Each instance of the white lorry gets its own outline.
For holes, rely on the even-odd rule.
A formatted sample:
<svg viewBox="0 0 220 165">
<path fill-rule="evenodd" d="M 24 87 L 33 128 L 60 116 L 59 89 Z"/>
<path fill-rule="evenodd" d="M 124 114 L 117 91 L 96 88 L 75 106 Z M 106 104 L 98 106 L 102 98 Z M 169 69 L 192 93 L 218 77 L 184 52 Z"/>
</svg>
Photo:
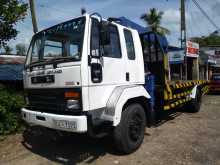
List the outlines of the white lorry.
<svg viewBox="0 0 220 165">
<path fill-rule="evenodd" d="M 101 137 L 107 134 L 112 134 L 117 148 L 124 153 L 130 153 L 136 150 L 141 144 L 143 140 L 146 125 L 151 125 L 155 120 L 155 113 L 158 111 L 173 108 L 178 100 L 172 100 L 171 104 L 169 95 L 175 96 L 175 92 L 170 91 L 171 85 L 167 85 L 168 81 L 167 79 L 166 56 L 155 33 L 149 32 L 140 35 L 137 30 L 120 24 L 120 20 L 112 18 L 104 20 L 99 14 L 95 13 L 90 15 L 86 13 L 82 16 L 46 29 L 34 35 L 28 51 L 24 72 L 24 85 L 27 105 L 22 110 L 22 118 L 31 125 L 38 125 L 60 131 L 65 131 L 79 133 L 87 133 L 91 136 L 96 137 Z M 198 111 L 200 103 L 201 94 L 196 90 L 201 84 L 198 83 L 190 88 L 191 93 L 176 98 L 184 97 L 186 102 L 191 100 L 195 110 Z M 153 75 L 155 80 L 151 91 L 147 91 L 148 75 Z"/>
</svg>

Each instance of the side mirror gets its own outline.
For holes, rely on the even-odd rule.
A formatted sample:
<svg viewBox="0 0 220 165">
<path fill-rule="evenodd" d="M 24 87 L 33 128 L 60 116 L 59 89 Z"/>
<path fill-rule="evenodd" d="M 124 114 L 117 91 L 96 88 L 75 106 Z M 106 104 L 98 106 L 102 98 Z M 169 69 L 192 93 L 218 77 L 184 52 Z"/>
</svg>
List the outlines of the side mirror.
<svg viewBox="0 0 220 165">
<path fill-rule="evenodd" d="M 98 63 L 91 63 L 91 78 L 93 83 L 100 83 L 102 80 L 102 65 Z"/>
<path fill-rule="evenodd" d="M 102 22 L 100 26 L 101 26 L 100 29 L 100 44 L 103 45 L 109 45 L 110 43 L 110 33 L 109 26 L 108 22 Z"/>
</svg>

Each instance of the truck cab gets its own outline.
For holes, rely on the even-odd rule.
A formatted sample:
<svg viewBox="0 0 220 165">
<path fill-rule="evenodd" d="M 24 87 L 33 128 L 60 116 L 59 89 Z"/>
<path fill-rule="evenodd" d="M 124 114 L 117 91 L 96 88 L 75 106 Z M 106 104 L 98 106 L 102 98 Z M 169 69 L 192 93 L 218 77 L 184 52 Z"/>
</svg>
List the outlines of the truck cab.
<svg viewBox="0 0 220 165">
<path fill-rule="evenodd" d="M 137 111 L 137 116 L 139 120 L 139 128 L 133 128 L 133 134 L 138 131 L 142 132 L 140 135 L 142 140 L 136 135 L 135 146 L 129 148 L 126 152 L 131 152 L 138 147 L 143 139 L 143 130 L 145 125 L 145 110 L 150 108 L 148 101 L 151 97 L 144 87 L 145 81 L 145 76 L 143 54 L 141 41 L 137 30 L 119 24 L 114 21 L 105 20 L 98 14 L 84 14 L 86 15 L 59 24 L 39 32 L 33 36 L 28 52 L 23 75 L 24 79 L 25 98 L 27 103 L 26 107 L 22 108 L 22 116 L 25 121 L 31 125 L 38 125 L 56 130 L 80 133 L 86 132 L 93 136 L 100 135 L 101 130 L 114 132 L 118 129 L 122 122 L 123 111 L 131 105 L 136 105 L 136 109 L 141 109 L 141 115 Z"/>
<path fill-rule="evenodd" d="M 169 70 L 168 59 L 162 46 L 160 40 L 160 36 L 151 31 L 139 33 L 138 29 L 122 23 L 121 19 L 112 18 L 104 19 L 97 13 L 93 14 L 84 14 L 83 16 L 64 22 L 41 31 L 34 35 L 30 44 L 23 73 L 24 81 L 25 97 L 27 105 L 21 110 L 23 119 L 30 125 L 36 125 L 59 131 L 63 131 L 77 133 L 88 133 L 89 136 L 96 137 L 102 137 L 111 133 L 116 148 L 124 153 L 130 153 L 135 151 L 141 144 L 143 140 L 145 132 L 145 125 L 150 126 L 155 122 L 156 114 L 161 110 L 167 110 L 186 102 L 191 101 L 198 112 L 199 107 L 200 93 L 197 92 L 197 88 L 201 82 L 181 84 L 171 86 L 168 84 L 169 80 Z M 187 87 L 188 92 L 184 92 L 185 88 L 181 87 Z"/>
</svg>

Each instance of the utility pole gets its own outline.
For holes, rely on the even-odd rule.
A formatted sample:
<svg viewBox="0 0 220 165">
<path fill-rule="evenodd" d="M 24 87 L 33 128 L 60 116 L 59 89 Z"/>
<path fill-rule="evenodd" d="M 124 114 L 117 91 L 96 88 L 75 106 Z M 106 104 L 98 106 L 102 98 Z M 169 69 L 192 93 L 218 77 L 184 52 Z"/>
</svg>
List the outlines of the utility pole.
<svg viewBox="0 0 220 165">
<path fill-rule="evenodd" d="M 37 33 L 38 31 L 37 23 L 35 11 L 35 5 L 34 0 L 29 0 L 30 8 L 32 19 L 33 29 L 34 33 Z"/>
<path fill-rule="evenodd" d="M 185 11 L 185 0 L 181 0 L 181 5 L 180 9 L 181 15 L 181 48 L 183 48 L 183 50 L 186 46 L 186 26 Z"/>
<path fill-rule="evenodd" d="M 186 48 L 186 24 L 185 9 L 185 0 L 180 0 L 181 2 L 180 1 L 181 7 L 180 5 L 181 20 L 181 48 L 184 49 L 184 53 L 185 57 L 184 55 L 184 59 L 185 69 L 184 67 L 185 71 L 185 78 L 187 81 L 187 63 Z"/>
</svg>

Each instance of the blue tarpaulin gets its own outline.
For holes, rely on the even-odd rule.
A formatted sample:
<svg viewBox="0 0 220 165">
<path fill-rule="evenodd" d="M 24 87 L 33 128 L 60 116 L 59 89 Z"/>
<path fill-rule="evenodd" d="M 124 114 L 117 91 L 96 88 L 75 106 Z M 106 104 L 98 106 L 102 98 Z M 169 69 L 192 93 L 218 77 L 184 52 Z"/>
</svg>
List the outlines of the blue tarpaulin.
<svg viewBox="0 0 220 165">
<path fill-rule="evenodd" d="M 136 29 L 137 30 L 139 34 L 141 34 L 153 31 L 150 29 L 152 28 L 146 27 L 144 27 L 130 20 L 125 17 L 119 17 L 120 21 L 121 22 L 116 22 L 124 26 L 129 27 L 133 29 Z M 166 52 L 168 47 L 168 42 L 165 36 L 157 35 L 157 37 L 161 45 L 164 49 Z M 152 35 L 152 37 L 150 37 L 150 39 L 153 43 L 155 39 Z"/>
<path fill-rule="evenodd" d="M 124 26 L 129 27 L 133 29 L 136 29 L 140 35 L 141 34 L 146 32 L 150 32 L 151 30 L 151 29 L 146 27 L 146 28 L 130 20 L 125 17 L 119 17 L 120 21 L 121 22 L 117 22 L 120 24 Z"/>
</svg>

